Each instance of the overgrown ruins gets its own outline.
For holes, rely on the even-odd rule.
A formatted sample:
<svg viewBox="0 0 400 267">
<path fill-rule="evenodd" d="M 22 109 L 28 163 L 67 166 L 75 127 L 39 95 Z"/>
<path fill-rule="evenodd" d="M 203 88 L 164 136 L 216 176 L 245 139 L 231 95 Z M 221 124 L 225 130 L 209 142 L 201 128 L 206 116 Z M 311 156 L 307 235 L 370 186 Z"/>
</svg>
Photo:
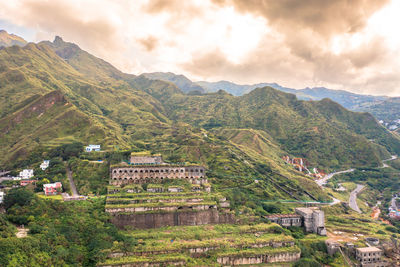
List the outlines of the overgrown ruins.
<svg viewBox="0 0 400 267">
<path fill-rule="evenodd" d="M 197 262 L 206 267 L 210 260 L 214 265 L 234 265 L 285 262 L 292 262 L 300 259 L 300 249 L 296 246 L 292 237 L 283 235 L 281 231 L 276 232 L 275 227 L 281 227 L 274 224 L 242 225 L 234 225 L 237 221 L 228 201 L 222 194 L 211 191 L 211 187 L 207 180 L 205 167 L 197 165 L 168 164 L 163 161 L 160 155 L 152 155 L 148 153 L 132 153 L 130 163 L 110 167 L 110 182 L 106 204 L 106 212 L 110 213 L 112 222 L 119 228 L 129 230 L 136 229 L 130 234 L 143 242 L 129 252 L 113 251 L 101 266 L 165 266 L 169 265 L 184 266 L 195 257 Z M 151 228 L 151 232 L 146 231 Z"/>
</svg>

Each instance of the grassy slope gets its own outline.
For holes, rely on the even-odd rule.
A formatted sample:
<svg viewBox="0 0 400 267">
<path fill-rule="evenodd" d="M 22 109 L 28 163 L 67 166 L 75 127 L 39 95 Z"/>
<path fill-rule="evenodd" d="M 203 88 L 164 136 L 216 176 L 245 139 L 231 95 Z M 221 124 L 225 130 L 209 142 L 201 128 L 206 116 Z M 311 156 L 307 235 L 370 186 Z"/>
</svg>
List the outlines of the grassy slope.
<svg viewBox="0 0 400 267">
<path fill-rule="evenodd" d="M 324 102 L 299 102 L 293 95 L 280 93 L 270 88 L 258 89 L 242 97 L 235 97 L 222 92 L 200 96 L 185 95 L 171 83 L 123 74 L 108 63 L 81 50 L 76 45 L 57 39 L 52 43 L 28 44 L 25 48 L 13 47 L 0 50 L 0 89 L 2 93 L 0 99 L 0 129 L 9 129 L 5 151 L 10 152 L 2 159 L 3 163 L 18 155 L 22 157 L 37 146 L 62 144 L 76 140 L 84 143 L 93 142 L 101 143 L 105 149 L 125 148 L 141 150 L 145 149 L 160 152 L 166 157 L 204 164 L 208 167 L 217 184 L 233 187 L 248 185 L 247 190 L 262 196 L 262 191 L 271 188 L 268 197 L 279 195 L 283 198 L 291 197 L 276 187 L 276 183 L 291 184 L 292 191 L 299 187 L 310 189 L 319 199 L 327 198 L 312 182 L 294 171 L 280 160 L 282 155 L 289 153 L 307 157 L 311 163 L 329 167 L 348 165 L 378 164 L 380 154 L 385 154 L 385 149 L 378 149 L 359 134 L 371 136 L 377 133 L 381 134 L 383 140 L 388 140 L 388 135 L 380 129 L 375 130 L 375 121 L 359 120 L 362 115 L 348 112 L 332 103 L 327 104 L 339 110 L 334 118 L 324 113 Z M 39 107 L 55 89 L 64 101 L 47 108 L 42 113 L 28 112 L 30 108 Z M 276 178 L 274 185 L 267 179 L 263 190 L 252 184 L 254 177 L 264 177 L 269 175 Z M 23 126 L 7 127 L 19 114 L 23 114 Z M 260 163 L 268 166 L 273 171 L 292 178 L 289 183 L 287 178 L 278 176 L 260 167 Z M 368 121 L 363 128 L 356 124 Z"/>
<path fill-rule="evenodd" d="M 317 165 L 329 168 L 342 168 L 350 166 L 370 165 L 377 166 L 381 156 L 388 156 L 387 150 L 398 152 L 400 148 L 400 141 L 379 125 L 372 116 L 366 113 L 356 113 L 348 111 L 332 101 L 326 100 L 314 102 L 298 101 L 295 96 L 277 91 L 271 88 L 266 87 L 257 89 L 248 94 L 241 97 L 235 97 L 223 92 L 198 96 L 190 96 L 179 94 L 173 94 L 160 96 L 154 95 L 166 104 L 169 117 L 177 121 L 184 121 L 198 127 L 209 129 L 234 128 L 250 128 L 264 131 L 280 145 L 282 149 L 297 156 L 306 157 L 312 165 Z M 374 139 L 380 146 L 376 145 L 366 139 Z"/>
</svg>

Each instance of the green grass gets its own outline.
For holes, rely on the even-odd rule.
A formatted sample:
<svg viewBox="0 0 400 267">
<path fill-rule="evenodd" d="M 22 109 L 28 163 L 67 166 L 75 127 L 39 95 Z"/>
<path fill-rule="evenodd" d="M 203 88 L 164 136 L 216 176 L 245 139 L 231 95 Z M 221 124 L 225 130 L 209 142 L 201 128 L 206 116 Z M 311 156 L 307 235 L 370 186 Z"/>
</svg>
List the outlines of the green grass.
<svg viewBox="0 0 400 267">
<path fill-rule="evenodd" d="M 209 205 L 209 206 L 213 205 L 217 205 L 217 202 L 213 201 L 203 201 L 199 202 L 195 202 L 191 203 L 187 202 L 156 202 L 146 203 L 126 204 L 106 204 L 105 208 L 107 209 L 124 208 L 136 208 L 140 207 L 147 208 L 152 208 L 173 207 L 183 207 L 196 206 Z"/>
<path fill-rule="evenodd" d="M 58 200 L 63 200 L 62 196 L 60 195 L 53 195 L 47 196 L 41 193 L 38 193 L 37 196 L 43 199 Z"/>
<path fill-rule="evenodd" d="M 147 230 L 142 230 L 128 231 L 127 234 L 137 239 L 169 239 L 173 238 L 186 239 L 194 239 L 197 237 L 203 238 L 207 238 L 219 236 L 224 236 L 230 234 L 237 234 L 258 233 L 256 232 L 265 233 L 273 233 L 283 231 L 283 230 L 279 225 L 273 224 L 265 224 L 243 225 L 221 224 L 216 225 L 188 226 L 178 226 L 164 227 L 155 229 Z"/>
<path fill-rule="evenodd" d="M 125 234 L 138 240 L 138 245 L 122 252 L 118 243 L 109 251 L 117 258 L 110 258 L 106 260 L 104 264 L 131 263 L 138 261 L 149 262 L 156 262 L 161 259 L 165 259 L 166 255 L 174 257 L 178 255 L 187 259 L 192 258 L 193 262 L 188 262 L 184 265 L 193 266 L 197 266 L 203 264 L 207 266 L 214 266 L 217 262 L 217 258 L 222 256 L 239 257 L 245 257 L 257 255 L 272 255 L 276 253 L 289 252 L 300 252 L 299 248 L 293 245 L 295 241 L 293 237 L 281 233 L 282 228 L 275 224 L 234 225 L 232 224 L 222 224 L 218 225 L 184 226 L 165 227 L 161 228 L 145 230 L 126 231 Z M 194 258 L 190 256 L 195 252 L 203 256 Z M 282 247 L 274 248 L 277 243 L 282 244 Z"/>
</svg>

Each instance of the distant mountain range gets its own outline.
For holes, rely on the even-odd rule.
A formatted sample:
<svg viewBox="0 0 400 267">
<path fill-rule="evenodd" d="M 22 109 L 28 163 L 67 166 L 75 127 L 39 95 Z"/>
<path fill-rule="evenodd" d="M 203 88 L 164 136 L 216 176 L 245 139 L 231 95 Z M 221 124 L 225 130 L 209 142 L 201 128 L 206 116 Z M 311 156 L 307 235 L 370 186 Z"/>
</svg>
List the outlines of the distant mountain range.
<svg viewBox="0 0 400 267">
<path fill-rule="evenodd" d="M 375 116 L 379 121 L 390 129 L 394 130 L 400 127 L 400 98 L 392 98 L 385 96 L 377 96 L 358 94 L 353 93 L 343 90 L 334 90 L 323 87 L 319 87 L 299 89 L 284 87 L 276 83 L 261 83 L 249 85 L 242 85 L 227 81 L 210 82 L 204 81 L 193 82 L 183 75 L 177 75 L 169 72 L 165 73 L 158 72 L 156 73 L 145 73 L 146 77 L 153 79 L 157 79 L 172 82 L 184 92 L 187 93 L 194 91 L 201 93 L 212 93 L 222 90 L 234 96 L 241 96 L 249 93 L 256 88 L 261 88 L 267 86 L 271 87 L 283 92 L 295 94 L 299 100 L 312 100 L 316 101 L 328 98 L 338 103 L 349 110 L 361 112 L 369 112 Z"/>
<path fill-rule="evenodd" d="M 147 78 L 153 80 L 161 80 L 171 82 L 173 83 L 185 93 L 206 93 L 206 91 L 202 86 L 197 84 L 193 82 L 183 75 L 177 75 L 173 73 L 169 72 L 155 72 L 153 73 L 145 73 L 141 75 L 143 75 Z"/>
<path fill-rule="evenodd" d="M 212 93 L 201 93 L 207 89 L 182 76 L 170 73 L 166 75 L 156 74 L 173 81 L 156 80 L 155 75 L 145 74 L 139 76 L 123 73 L 105 61 L 81 49 L 75 44 L 63 41 L 59 36 L 52 42 L 30 43 L 22 47 L 16 45 L 0 49 L 0 151 L 4 156 L 0 161 L 1 166 L 17 164 L 20 160 L 30 158 L 63 144 L 78 141 L 84 143 L 100 143 L 105 150 L 126 149 L 145 149 L 183 158 L 188 161 L 201 162 L 212 169 L 226 172 L 224 161 L 239 172 L 259 162 L 267 162 L 279 172 L 285 172 L 286 168 L 280 160 L 282 155 L 288 154 L 307 158 L 312 165 L 327 169 L 351 166 L 378 166 L 381 159 L 387 157 L 392 153 L 400 153 L 400 140 L 378 124 L 372 116 L 366 113 L 354 113 L 327 99 L 320 101 L 300 101 L 292 94 L 279 91 L 263 84 L 241 96 L 234 96 L 222 90 Z M 178 88 L 178 84 L 186 89 Z"/>
</svg>

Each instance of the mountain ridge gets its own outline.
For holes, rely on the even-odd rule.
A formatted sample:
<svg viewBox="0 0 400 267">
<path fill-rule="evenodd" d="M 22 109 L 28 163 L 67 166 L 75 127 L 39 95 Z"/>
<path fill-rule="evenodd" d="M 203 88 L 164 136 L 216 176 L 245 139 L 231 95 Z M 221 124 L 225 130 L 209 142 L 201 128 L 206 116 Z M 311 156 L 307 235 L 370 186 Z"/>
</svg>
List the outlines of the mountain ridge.
<svg viewBox="0 0 400 267">
<path fill-rule="evenodd" d="M 392 150 L 397 150 L 400 142 L 369 116 L 350 112 L 339 105 L 330 101 L 311 102 L 298 100 L 295 95 L 281 92 L 271 87 L 258 88 L 243 96 L 235 97 L 223 91 L 203 94 L 187 94 L 170 82 L 149 79 L 142 75 L 136 76 L 122 73 L 110 65 L 82 50 L 77 46 L 58 38 L 53 42 L 31 43 L 24 47 L 13 46 L 0 50 L 0 88 L 3 92 L 0 99 L 0 132 L 3 141 L 0 147 L 5 156 L 0 161 L 2 167 L 22 166 L 46 156 L 51 149 L 70 142 L 96 143 L 109 153 L 148 150 L 161 153 L 164 157 L 202 164 L 208 168 L 214 184 L 234 187 L 244 182 L 243 174 L 256 176 L 271 176 L 269 197 L 310 199 L 301 188 L 307 188 L 317 200 L 329 199 L 312 180 L 285 163 L 281 158 L 286 155 L 307 158 L 311 165 L 327 169 L 351 166 L 379 166 L 381 158 L 386 158 Z M 276 181 L 291 185 L 290 195 L 276 187 Z M 42 103 L 48 103 L 55 96 L 62 99 L 40 112 Z M 17 127 L 13 123 L 19 114 L 25 114 Z M 320 111 L 328 105 L 333 107 L 329 113 Z M 59 53 L 64 49 L 69 50 L 72 45 L 71 54 Z M 370 143 L 369 138 L 375 138 L 379 144 Z M 37 112 L 32 112 L 33 106 Z"/>
<path fill-rule="evenodd" d="M 0 47 L 7 47 L 15 45 L 20 46 L 25 46 L 27 43 L 27 41 L 20 37 L 14 34 L 9 34 L 7 31 L 3 30 L 0 29 Z"/>
</svg>

